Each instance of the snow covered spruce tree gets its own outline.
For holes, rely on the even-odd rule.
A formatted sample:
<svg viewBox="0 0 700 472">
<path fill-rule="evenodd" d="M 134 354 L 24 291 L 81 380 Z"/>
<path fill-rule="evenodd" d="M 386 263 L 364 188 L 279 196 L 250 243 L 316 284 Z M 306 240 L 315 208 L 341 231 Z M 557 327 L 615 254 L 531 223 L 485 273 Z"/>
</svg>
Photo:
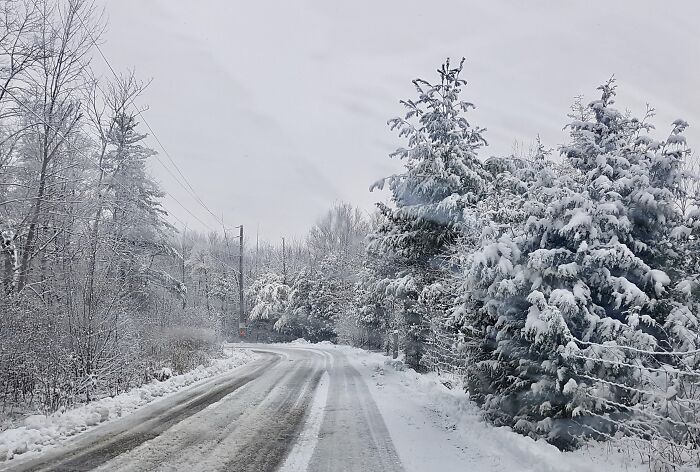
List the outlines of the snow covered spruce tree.
<svg viewBox="0 0 700 472">
<path fill-rule="evenodd" d="M 473 206 L 485 192 L 489 176 L 478 159 L 476 151 L 486 144 L 481 128 L 473 127 L 464 115 L 473 105 L 460 99 L 461 88 L 467 83 L 460 77 L 464 60 L 455 68 L 447 60 L 438 71 L 440 79 L 435 85 L 419 78 L 413 82 L 418 93 L 418 99 L 402 101 L 407 110 L 405 117 L 389 120 L 389 126 L 407 139 L 407 147 L 400 148 L 391 155 L 405 161 L 405 172 L 383 179 L 372 187 L 382 188 L 387 183 L 391 191 L 393 206 L 378 204 L 383 219 L 370 238 L 368 248 L 370 255 L 390 260 L 393 264 L 392 271 L 385 286 L 387 294 L 398 301 L 397 306 L 405 333 L 404 343 L 406 360 L 410 366 L 419 367 L 429 324 L 427 311 L 419 301 L 422 291 L 437 281 L 448 248 L 459 236 L 465 207 Z"/>
<path fill-rule="evenodd" d="M 522 318 L 526 310 L 528 289 L 523 262 L 526 224 L 529 218 L 544 216 L 548 206 L 579 185 L 572 177 L 573 170 L 567 166 L 561 166 L 546 158 L 551 152 L 542 145 L 538 138 L 536 146 L 526 155 L 512 155 L 505 157 L 492 157 L 485 162 L 485 166 L 493 176 L 491 190 L 478 204 L 470 225 L 454 247 L 453 264 L 460 268 L 460 282 L 453 290 L 456 296 L 447 322 L 461 332 L 468 355 L 467 386 L 472 398 L 483 405 L 489 418 L 500 424 L 512 424 L 490 413 L 491 407 L 495 413 L 501 410 L 495 393 L 508 389 L 515 379 L 507 370 L 499 349 L 506 345 L 498 345 L 506 333 L 513 331 L 517 336 L 523 328 L 523 321 L 514 324 L 507 322 L 517 311 Z"/>
<path fill-rule="evenodd" d="M 639 401 L 635 388 L 639 386 L 650 353 L 660 349 L 658 327 L 666 315 L 670 280 L 664 270 L 663 252 L 654 248 L 654 241 L 662 241 L 671 222 L 677 161 L 658 159 L 659 144 L 647 137 L 651 125 L 614 110 L 615 85 L 612 80 L 600 87 L 602 97 L 579 109 L 570 126 L 571 144 L 561 149 L 572 170 L 532 193 L 528 219 L 520 232 L 501 232 L 470 258 L 466 273 L 465 291 L 478 299 L 465 299 L 479 310 L 475 330 L 484 338 L 478 345 L 468 387 L 474 399 L 483 405 L 489 418 L 498 424 L 507 424 L 530 436 L 543 436 L 563 448 L 572 445 L 578 435 L 595 432 L 607 433 L 614 429 L 621 418 L 631 415 L 630 407 Z"/>
<path fill-rule="evenodd" d="M 385 289 L 381 284 L 385 279 L 381 277 L 381 265 L 376 265 L 371 261 L 366 261 L 366 267 L 359 272 L 358 281 L 354 287 L 355 294 L 354 299 L 354 312 L 356 325 L 361 328 L 361 335 L 355 344 L 375 348 L 381 348 L 383 343 L 386 345 L 385 335 L 392 327 L 390 312 L 393 301 L 386 296 Z"/>
<path fill-rule="evenodd" d="M 377 347 L 386 347 L 388 353 L 391 348 L 388 334 L 399 328 L 396 306 L 401 304 L 401 299 L 387 291 L 388 284 L 392 283 L 398 258 L 395 254 L 368 251 L 365 255 L 362 268 L 358 273 L 358 279 L 354 287 L 355 292 L 354 301 L 358 322 L 366 331 L 368 344 Z M 387 223 L 380 212 L 374 212 L 372 220 L 372 234 L 380 227 Z"/>
</svg>

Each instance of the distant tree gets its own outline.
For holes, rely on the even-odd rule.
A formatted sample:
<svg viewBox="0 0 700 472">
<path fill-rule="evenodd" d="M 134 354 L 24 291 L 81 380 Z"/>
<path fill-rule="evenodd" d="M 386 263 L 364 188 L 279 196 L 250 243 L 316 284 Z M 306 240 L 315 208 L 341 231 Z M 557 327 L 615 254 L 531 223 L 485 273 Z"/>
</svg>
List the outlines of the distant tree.
<svg viewBox="0 0 700 472">
<path fill-rule="evenodd" d="M 353 266 L 357 266 L 364 250 L 364 244 L 369 228 L 368 224 L 361 211 L 347 203 L 337 203 L 312 227 L 307 238 L 307 242 L 309 249 L 316 258 L 324 258 L 331 254 Z"/>
<path fill-rule="evenodd" d="M 267 320 L 274 323 L 282 317 L 288 308 L 291 289 L 284 281 L 282 275 L 273 273 L 266 273 L 256 279 L 247 290 L 246 295 L 252 305 L 249 316 L 249 320 L 253 321 L 260 320 Z"/>
</svg>

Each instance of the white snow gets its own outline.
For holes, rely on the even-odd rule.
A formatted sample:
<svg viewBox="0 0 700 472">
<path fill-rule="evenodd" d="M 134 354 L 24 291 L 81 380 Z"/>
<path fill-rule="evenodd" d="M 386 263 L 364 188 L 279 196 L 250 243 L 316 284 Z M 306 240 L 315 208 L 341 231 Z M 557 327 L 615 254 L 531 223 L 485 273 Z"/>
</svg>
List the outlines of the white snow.
<svg viewBox="0 0 700 472">
<path fill-rule="evenodd" d="M 588 214 L 585 210 L 581 209 L 577 209 L 571 216 L 569 221 L 561 230 L 562 233 L 566 233 L 573 229 L 577 229 L 580 227 L 589 228 L 592 223 L 592 216 Z"/>
<path fill-rule="evenodd" d="M 435 373 L 419 374 L 400 363 L 389 361 L 382 355 L 344 346 L 337 346 L 349 359 L 351 363 L 363 376 L 383 417 L 406 472 L 423 472 L 427 470 L 485 472 L 515 471 L 524 472 L 587 472 L 595 470 L 635 472 L 648 471 L 648 466 L 633 461 L 633 457 L 619 451 L 611 444 L 595 443 L 574 452 L 563 452 L 543 440 L 536 441 L 504 427 L 494 427 L 482 421 L 479 409 L 461 388 L 448 389 Z M 398 371 L 393 366 L 400 366 Z"/>
<path fill-rule="evenodd" d="M 654 269 L 649 272 L 650 277 L 654 286 L 655 292 L 659 295 L 664 292 L 664 287 L 670 285 L 671 281 L 669 276 L 663 271 Z"/>
<path fill-rule="evenodd" d="M 564 386 L 562 390 L 563 393 L 567 395 L 572 394 L 575 392 L 578 386 L 576 381 L 572 378 L 571 378 Z"/>
<path fill-rule="evenodd" d="M 634 461 L 633 456 L 619 451 L 617 445 L 596 443 L 575 452 L 562 452 L 548 443 L 520 435 L 505 427 L 497 428 L 483 422 L 480 411 L 459 385 L 450 390 L 435 373 L 418 374 L 399 360 L 392 360 L 383 355 L 345 346 L 335 346 L 328 343 L 313 344 L 298 339 L 294 349 L 320 351 L 332 358 L 330 350 L 346 355 L 349 362 L 361 375 L 382 416 L 406 472 L 423 472 L 427 470 L 486 472 L 507 471 L 532 472 L 580 472 L 596 470 L 635 472 L 648 470 L 647 466 Z M 57 443 L 96 424 L 127 414 L 152 400 L 202 379 L 216 375 L 254 359 L 256 355 L 249 351 L 235 350 L 228 354 L 232 357 L 216 361 L 208 368 L 201 367 L 187 374 L 174 377 L 164 382 L 156 382 L 114 398 L 104 399 L 68 412 L 47 417 L 36 416 L 28 418 L 24 427 L 0 433 L 0 444 L 6 456 L 39 449 Z M 280 470 L 287 472 L 301 472 L 307 469 L 316 447 L 328 398 L 330 380 L 328 373 L 324 373 L 314 394 L 304 427 Z M 575 386 L 567 384 L 566 390 Z"/>
<path fill-rule="evenodd" d="M 213 360 L 209 366 L 205 367 L 201 365 L 189 372 L 160 381 L 154 380 L 150 383 L 113 397 L 107 397 L 73 409 L 48 415 L 33 415 L 26 418 L 23 426 L 0 432 L 0 463 L 28 452 L 38 452 L 47 447 L 59 445 L 64 441 L 101 423 L 127 415 L 157 399 L 165 397 L 193 384 L 226 372 L 256 359 L 258 355 L 249 350 L 235 349 L 225 349 L 226 358 Z"/>
</svg>

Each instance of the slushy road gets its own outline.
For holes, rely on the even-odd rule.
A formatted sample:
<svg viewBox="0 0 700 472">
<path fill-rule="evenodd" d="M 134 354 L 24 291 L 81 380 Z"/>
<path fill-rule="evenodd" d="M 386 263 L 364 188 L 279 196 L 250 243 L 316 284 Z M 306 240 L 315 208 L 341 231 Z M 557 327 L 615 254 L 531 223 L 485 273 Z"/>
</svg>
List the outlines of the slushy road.
<svg viewBox="0 0 700 472">
<path fill-rule="evenodd" d="M 15 471 L 231 471 L 235 472 L 294 471 L 330 472 L 334 471 L 393 472 L 403 470 L 381 415 L 363 380 L 341 352 L 319 346 L 289 346 L 252 344 L 230 346 L 251 348 L 261 354 L 259 359 L 213 379 L 151 404 L 129 416 L 106 424 L 80 436 L 62 448 L 53 449 L 42 455 L 7 470 Z"/>
</svg>

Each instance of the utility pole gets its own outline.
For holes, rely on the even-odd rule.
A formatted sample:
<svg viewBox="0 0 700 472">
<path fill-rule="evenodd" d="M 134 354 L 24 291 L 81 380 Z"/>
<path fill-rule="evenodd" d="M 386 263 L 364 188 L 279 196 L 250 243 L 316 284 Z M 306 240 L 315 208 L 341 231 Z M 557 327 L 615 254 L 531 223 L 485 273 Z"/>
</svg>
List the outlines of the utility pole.
<svg viewBox="0 0 700 472">
<path fill-rule="evenodd" d="M 255 277 L 257 278 L 259 274 L 259 224 L 258 222 L 256 233 L 256 244 L 255 265 Z"/>
<path fill-rule="evenodd" d="M 185 225 L 183 231 L 181 243 L 181 267 L 182 283 L 186 290 L 186 288 L 186 254 L 185 255 L 186 249 L 186 237 L 187 225 Z M 182 308 L 184 309 L 186 308 L 187 298 L 187 292 L 183 293 Z"/>
<path fill-rule="evenodd" d="M 282 237 L 282 253 L 283 273 L 283 283 L 285 284 L 287 283 L 286 262 L 286 256 L 285 239 L 286 238 Z"/>
<path fill-rule="evenodd" d="M 239 337 L 245 337 L 244 311 L 243 274 L 243 247 L 244 229 L 242 224 L 239 228 L 239 297 Z"/>
</svg>

